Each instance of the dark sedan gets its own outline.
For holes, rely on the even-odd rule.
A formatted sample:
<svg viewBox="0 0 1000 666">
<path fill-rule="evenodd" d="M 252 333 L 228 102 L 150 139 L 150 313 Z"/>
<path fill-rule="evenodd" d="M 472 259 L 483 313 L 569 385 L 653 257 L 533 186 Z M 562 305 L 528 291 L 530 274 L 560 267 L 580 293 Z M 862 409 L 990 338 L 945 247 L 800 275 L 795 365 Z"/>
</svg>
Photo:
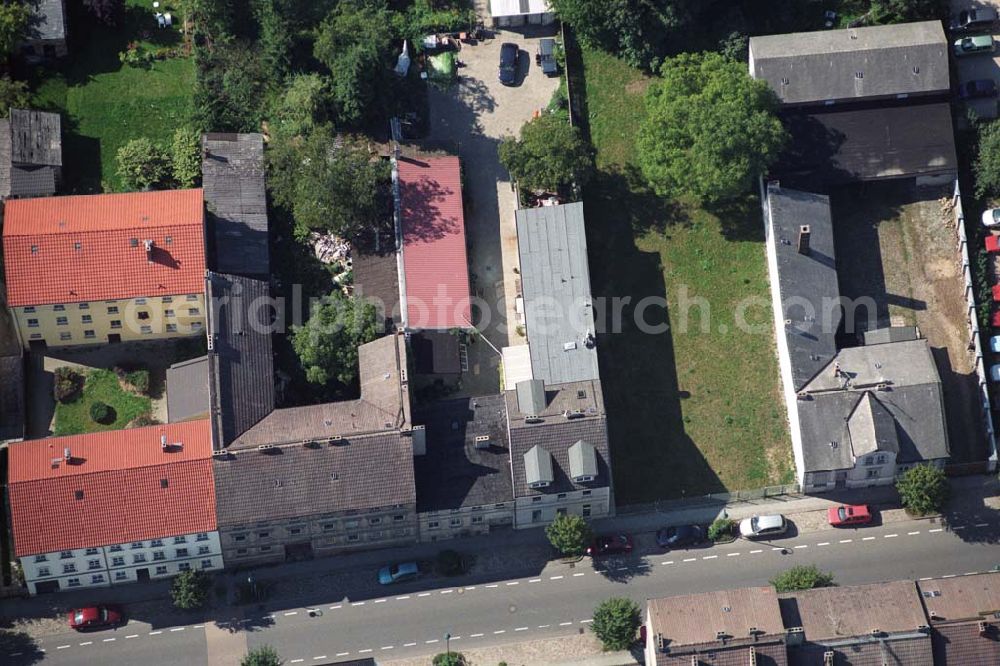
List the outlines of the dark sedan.
<svg viewBox="0 0 1000 666">
<path fill-rule="evenodd" d="M 499 73 L 498 77 L 500 82 L 505 85 L 514 85 L 516 81 L 519 61 L 519 49 L 517 45 L 513 43 L 504 43 L 501 47 L 500 52 Z"/>
<path fill-rule="evenodd" d="M 687 547 L 704 543 L 707 539 L 706 531 L 704 527 L 700 525 L 681 525 L 679 526 L 673 526 L 661 529 L 657 533 L 657 543 L 661 548 L 670 549 Z"/>
<path fill-rule="evenodd" d="M 632 552 L 633 548 L 632 538 L 628 535 L 624 534 L 616 534 L 614 535 L 604 535 L 595 537 L 592 543 L 587 549 L 587 554 L 591 556 L 600 556 L 614 554 L 627 554 Z"/>
<path fill-rule="evenodd" d="M 965 100 L 979 98 L 989 98 L 997 96 L 998 90 L 996 82 L 992 79 L 978 79 L 961 84 L 959 88 L 959 97 Z"/>
</svg>

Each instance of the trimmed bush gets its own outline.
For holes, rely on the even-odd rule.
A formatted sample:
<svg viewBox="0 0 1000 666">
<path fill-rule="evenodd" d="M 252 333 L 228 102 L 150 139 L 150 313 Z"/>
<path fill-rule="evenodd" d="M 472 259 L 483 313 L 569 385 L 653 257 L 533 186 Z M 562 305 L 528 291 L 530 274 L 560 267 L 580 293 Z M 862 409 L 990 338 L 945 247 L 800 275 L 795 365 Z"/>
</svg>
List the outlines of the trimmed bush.
<svg viewBox="0 0 1000 666">
<path fill-rule="evenodd" d="M 174 580 L 171 589 L 171 596 L 175 607 L 184 610 L 189 610 L 203 607 L 208 600 L 211 582 L 207 574 L 199 570 L 182 571 Z"/>
<path fill-rule="evenodd" d="M 63 403 L 71 402 L 77 398 L 83 387 L 84 383 L 84 377 L 78 372 L 69 367 L 58 367 L 54 372 L 54 396 L 57 401 Z"/>
<path fill-rule="evenodd" d="M 718 518 L 708 527 L 708 536 L 710 540 L 715 541 L 724 540 L 733 536 L 735 525 L 733 520 L 726 518 Z"/>
<path fill-rule="evenodd" d="M 910 469 L 897 479 L 896 484 L 903 506 L 912 514 L 919 515 L 926 515 L 939 512 L 947 501 L 950 488 L 943 469 L 925 464 L 921 464 Z"/>
<path fill-rule="evenodd" d="M 468 662 L 465 659 L 463 653 L 453 652 L 447 653 L 438 653 L 433 659 L 432 666 L 467 666 Z"/>
<path fill-rule="evenodd" d="M 580 516 L 573 514 L 560 514 L 555 519 L 545 530 L 551 545 L 564 556 L 583 556 L 592 535 L 591 531 L 586 521 Z"/>
<path fill-rule="evenodd" d="M 820 571 L 815 565 L 799 565 L 791 568 L 774 577 L 770 582 L 779 593 L 811 589 L 819 587 L 827 587 L 835 585 L 833 573 Z"/>
<path fill-rule="evenodd" d="M 99 401 L 95 401 L 90 405 L 89 412 L 90 418 L 95 422 L 104 425 L 114 422 L 116 418 L 115 410 L 109 404 Z"/>
<path fill-rule="evenodd" d="M 138 369 L 126 373 L 125 377 L 125 381 L 137 391 L 144 395 L 148 394 L 150 381 L 150 375 L 148 370 L 142 369 Z"/>
</svg>

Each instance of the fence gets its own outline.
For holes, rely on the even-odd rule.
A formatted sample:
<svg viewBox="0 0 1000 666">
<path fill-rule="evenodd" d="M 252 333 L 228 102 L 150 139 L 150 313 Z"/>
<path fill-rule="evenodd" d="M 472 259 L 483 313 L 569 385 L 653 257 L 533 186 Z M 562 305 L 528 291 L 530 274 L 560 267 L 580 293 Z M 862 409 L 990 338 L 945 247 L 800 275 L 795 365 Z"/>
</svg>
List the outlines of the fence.
<svg viewBox="0 0 1000 666">
<path fill-rule="evenodd" d="M 980 398 L 988 449 L 988 471 L 995 472 L 997 468 L 997 457 L 996 438 L 993 425 L 986 372 L 978 319 L 976 299 L 971 267 L 959 182 L 957 177 L 954 182 L 953 204 L 955 224 L 962 263 L 968 319 L 971 339 L 970 346 L 975 355 L 976 373 L 978 377 Z"/>
<path fill-rule="evenodd" d="M 656 512 L 665 512 L 701 506 L 715 505 L 719 506 L 739 502 L 748 502 L 772 498 L 800 496 L 801 490 L 799 484 L 787 484 L 721 493 L 716 493 L 670 500 L 659 500 L 649 503 L 625 505 L 616 507 L 616 514 L 621 515 Z"/>
</svg>

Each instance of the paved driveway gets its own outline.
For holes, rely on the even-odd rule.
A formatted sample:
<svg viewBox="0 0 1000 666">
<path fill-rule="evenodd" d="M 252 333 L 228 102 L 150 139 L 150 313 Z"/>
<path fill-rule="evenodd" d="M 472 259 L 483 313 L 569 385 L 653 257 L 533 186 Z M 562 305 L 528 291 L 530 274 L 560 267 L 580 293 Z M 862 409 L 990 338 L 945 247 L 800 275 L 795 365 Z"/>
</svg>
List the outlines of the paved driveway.
<svg viewBox="0 0 1000 666">
<path fill-rule="evenodd" d="M 431 87 L 429 97 L 431 119 L 430 140 L 455 146 L 463 163 L 465 196 L 467 207 L 466 229 L 470 248 L 470 268 L 474 293 L 479 297 L 476 323 L 496 348 L 525 342 L 514 332 L 513 303 L 517 290 L 517 246 L 514 219 L 516 200 L 508 174 L 498 161 L 497 147 L 502 137 L 516 134 L 535 112 L 547 105 L 560 80 L 544 76 L 534 64 L 535 45 L 542 36 L 552 36 L 554 28 L 546 33 L 497 31 L 494 38 L 475 45 L 464 45 L 457 58 L 465 65 L 458 69 L 459 81 L 446 90 Z M 474 345 L 470 350 L 470 369 L 474 384 L 480 376 L 484 387 L 496 392 L 499 356 L 486 345 Z M 497 79 L 500 45 L 505 42 L 515 42 L 520 48 L 520 69 L 515 86 L 503 86 Z"/>
<path fill-rule="evenodd" d="M 992 57 L 988 55 L 974 55 L 956 58 L 956 71 L 959 85 L 978 79 L 991 79 L 1000 84 L 1000 48 Z M 997 118 L 997 99 L 975 99 L 967 103 L 968 107 L 976 112 L 982 118 Z M 1000 11 L 1000 0 L 980 0 L 974 3 L 967 0 L 951 0 L 951 10 L 953 14 L 973 6 L 995 7 Z M 1000 23 L 994 29 L 993 36 L 996 41 L 1000 42 Z M 957 37 L 949 34 L 947 37 L 950 45 Z"/>
</svg>

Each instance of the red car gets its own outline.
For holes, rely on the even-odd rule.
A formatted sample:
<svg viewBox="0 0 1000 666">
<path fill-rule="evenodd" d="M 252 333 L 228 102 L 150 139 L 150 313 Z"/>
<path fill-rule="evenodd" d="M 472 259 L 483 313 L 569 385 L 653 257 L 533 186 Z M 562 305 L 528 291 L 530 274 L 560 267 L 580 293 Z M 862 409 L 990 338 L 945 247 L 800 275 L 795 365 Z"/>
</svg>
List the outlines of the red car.
<svg viewBox="0 0 1000 666">
<path fill-rule="evenodd" d="M 587 554 L 591 556 L 599 556 L 611 554 L 627 554 L 632 552 L 633 548 L 632 538 L 624 534 L 619 534 L 615 535 L 607 535 L 595 537 L 592 543 L 587 549 Z"/>
<path fill-rule="evenodd" d="M 71 610 L 68 615 L 69 624 L 71 628 L 78 630 L 96 629 L 117 626 L 122 624 L 123 618 L 121 611 L 113 607 L 105 606 L 92 606 L 83 608 Z"/>
<path fill-rule="evenodd" d="M 867 505 L 840 505 L 828 509 L 828 519 L 830 525 L 836 527 L 868 524 L 872 521 L 873 517 L 870 507 Z"/>
</svg>

